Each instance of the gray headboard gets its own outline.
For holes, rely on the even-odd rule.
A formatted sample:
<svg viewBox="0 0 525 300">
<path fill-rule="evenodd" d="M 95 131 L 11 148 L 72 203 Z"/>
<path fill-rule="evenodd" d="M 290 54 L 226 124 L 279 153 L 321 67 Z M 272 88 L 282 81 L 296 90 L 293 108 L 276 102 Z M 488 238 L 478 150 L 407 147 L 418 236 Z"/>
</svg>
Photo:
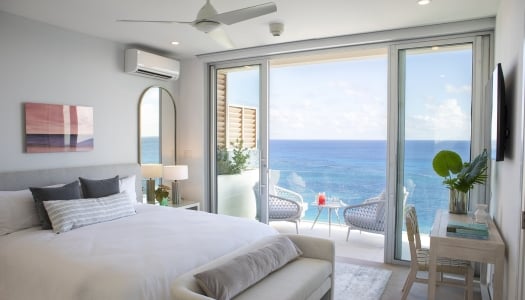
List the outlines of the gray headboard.
<svg viewBox="0 0 525 300">
<path fill-rule="evenodd" d="M 91 179 L 103 179 L 113 177 L 117 175 L 124 177 L 132 175 L 136 175 L 136 183 L 137 201 L 142 202 L 142 195 L 141 174 L 140 165 L 135 163 L 127 164 L 99 165 L 94 166 L 74 167 L 50 169 L 6 172 L 0 173 L 0 190 L 21 190 L 30 187 L 39 187 L 72 182 L 80 177 Z"/>
</svg>

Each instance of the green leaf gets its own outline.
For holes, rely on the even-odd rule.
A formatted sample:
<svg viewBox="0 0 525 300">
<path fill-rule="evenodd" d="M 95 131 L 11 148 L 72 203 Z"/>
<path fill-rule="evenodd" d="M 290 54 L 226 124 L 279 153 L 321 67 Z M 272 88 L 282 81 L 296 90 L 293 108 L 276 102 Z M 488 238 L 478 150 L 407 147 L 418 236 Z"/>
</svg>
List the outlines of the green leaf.
<svg viewBox="0 0 525 300">
<path fill-rule="evenodd" d="M 447 186 L 450 189 L 454 189 L 465 193 L 472 189 L 475 184 L 484 184 L 488 176 L 486 173 L 487 167 L 487 152 L 486 148 L 482 153 L 475 158 L 472 162 L 461 163 L 461 159 L 457 153 L 447 150 L 440 151 L 433 159 L 433 167 L 436 173 L 444 178 L 443 184 Z M 452 174 L 458 174 L 453 178 Z"/>
<path fill-rule="evenodd" d="M 448 150 L 442 150 L 436 154 L 432 162 L 433 169 L 439 176 L 444 177 L 448 177 L 452 174 L 456 174 L 460 172 L 463 166 L 461 158 L 456 152 Z"/>
</svg>

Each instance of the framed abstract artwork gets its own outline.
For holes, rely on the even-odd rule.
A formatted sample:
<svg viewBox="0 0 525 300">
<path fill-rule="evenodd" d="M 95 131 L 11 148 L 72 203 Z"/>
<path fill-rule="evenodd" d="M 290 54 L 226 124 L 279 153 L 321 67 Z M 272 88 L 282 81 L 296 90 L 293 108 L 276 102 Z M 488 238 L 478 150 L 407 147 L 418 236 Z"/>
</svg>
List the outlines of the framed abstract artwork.
<svg viewBox="0 0 525 300">
<path fill-rule="evenodd" d="M 93 128 L 93 108 L 85 106 L 33 103 L 24 103 L 25 115 L 25 149 L 27 153 L 71 152 L 89 151 L 93 150 L 94 145 Z"/>
</svg>

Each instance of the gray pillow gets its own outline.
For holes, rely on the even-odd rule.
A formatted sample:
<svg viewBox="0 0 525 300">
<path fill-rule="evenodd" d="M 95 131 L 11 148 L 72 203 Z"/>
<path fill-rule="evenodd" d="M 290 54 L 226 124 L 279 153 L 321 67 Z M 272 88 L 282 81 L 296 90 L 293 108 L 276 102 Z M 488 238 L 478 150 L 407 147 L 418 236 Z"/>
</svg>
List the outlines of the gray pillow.
<svg viewBox="0 0 525 300">
<path fill-rule="evenodd" d="M 113 220 L 124 217 L 134 215 L 135 213 L 134 205 L 129 200 L 127 192 L 116 194 L 105 197 L 89 199 L 61 200 L 45 201 L 44 205 L 47 211 L 52 224 L 53 230 L 57 234 L 88 225 Z"/>
<path fill-rule="evenodd" d="M 65 185 L 61 187 L 30 187 L 30 189 L 34 199 L 37 212 L 40 222 L 42 229 L 52 229 L 51 223 L 49 217 L 43 204 L 44 201 L 55 200 L 65 200 L 76 199 L 80 198 L 80 189 L 79 182 L 75 180 L 74 182 Z"/>
<path fill-rule="evenodd" d="M 118 175 L 112 178 L 96 180 L 88 179 L 80 177 L 79 178 L 81 184 L 83 196 L 85 198 L 94 198 L 105 197 L 111 195 L 116 194 L 120 192 L 120 186 L 119 177 Z"/>
<path fill-rule="evenodd" d="M 255 284 L 272 272 L 279 269 L 302 254 L 302 251 L 286 236 L 277 235 L 262 247 L 254 251 L 238 256 L 223 264 L 216 267 L 199 273 L 194 275 L 198 284 L 206 294 L 208 296 L 218 300 L 227 300 L 232 298 L 251 286 Z"/>
</svg>

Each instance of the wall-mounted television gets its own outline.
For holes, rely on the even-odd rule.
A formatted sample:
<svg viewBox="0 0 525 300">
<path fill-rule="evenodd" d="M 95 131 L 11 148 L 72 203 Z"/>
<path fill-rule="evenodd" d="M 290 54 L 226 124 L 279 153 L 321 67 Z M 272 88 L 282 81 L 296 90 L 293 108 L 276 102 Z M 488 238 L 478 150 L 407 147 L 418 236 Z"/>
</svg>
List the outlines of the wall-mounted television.
<svg viewBox="0 0 525 300">
<path fill-rule="evenodd" d="M 505 96 L 505 87 L 503 73 L 501 63 L 498 63 L 492 74 L 492 75 L 486 86 L 486 91 L 488 99 L 492 104 L 491 131 L 491 159 L 498 161 L 503 161 L 507 140 L 509 136 L 509 130 L 507 114 L 507 108 Z"/>
</svg>

